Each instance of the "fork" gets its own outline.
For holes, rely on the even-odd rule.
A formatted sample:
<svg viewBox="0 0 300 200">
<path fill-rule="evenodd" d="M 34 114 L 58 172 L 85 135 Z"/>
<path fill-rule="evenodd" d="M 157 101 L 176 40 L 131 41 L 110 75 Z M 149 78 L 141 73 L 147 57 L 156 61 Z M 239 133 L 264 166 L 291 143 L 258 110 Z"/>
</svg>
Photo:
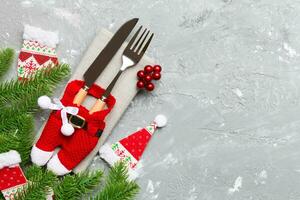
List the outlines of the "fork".
<svg viewBox="0 0 300 200">
<path fill-rule="evenodd" d="M 152 32 L 150 36 L 147 40 L 147 38 L 150 32 L 150 30 L 144 29 L 143 33 L 141 35 L 138 39 L 136 39 L 140 32 L 142 28 L 142 26 L 141 25 L 130 41 L 123 52 L 122 59 L 122 65 L 119 71 L 112 81 L 111 82 L 104 93 L 96 102 L 90 111 L 90 115 L 91 114 L 95 112 L 103 110 L 106 104 L 105 102 L 107 98 L 111 92 L 118 79 L 121 75 L 123 71 L 138 64 L 141 59 L 146 51 L 154 35 Z"/>
</svg>

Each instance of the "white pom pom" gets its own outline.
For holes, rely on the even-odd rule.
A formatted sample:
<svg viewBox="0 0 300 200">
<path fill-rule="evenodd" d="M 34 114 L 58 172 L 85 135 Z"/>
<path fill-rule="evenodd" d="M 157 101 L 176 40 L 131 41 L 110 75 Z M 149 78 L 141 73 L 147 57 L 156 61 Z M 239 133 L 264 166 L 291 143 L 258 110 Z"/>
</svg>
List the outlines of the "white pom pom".
<svg viewBox="0 0 300 200">
<path fill-rule="evenodd" d="M 166 116 L 160 114 L 159 116 L 158 114 L 155 118 L 154 122 L 156 123 L 158 127 L 162 127 L 166 126 L 167 122 L 167 120 Z"/>
<path fill-rule="evenodd" d="M 38 98 L 38 105 L 43 109 L 48 109 L 51 103 L 51 99 L 47 96 L 42 96 Z"/>
<path fill-rule="evenodd" d="M 68 123 L 64 124 L 61 128 L 61 131 L 63 135 L 67 136 L 71 136 L 74 132 L 74 129 L 72 125 Z"/>
</svg>

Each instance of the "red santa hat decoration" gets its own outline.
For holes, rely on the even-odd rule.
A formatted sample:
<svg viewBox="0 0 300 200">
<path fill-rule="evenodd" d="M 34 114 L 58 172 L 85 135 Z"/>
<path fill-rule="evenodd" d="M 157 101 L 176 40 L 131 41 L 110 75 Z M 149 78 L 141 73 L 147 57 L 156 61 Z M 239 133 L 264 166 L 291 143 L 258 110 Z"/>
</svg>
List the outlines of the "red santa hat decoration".
<svg viewBox="0 0 300 200">
<path fill-rule="evenodd" d="M 154 121 L 151 125 L 144 128 L 113 144 L 106 144 L 101 147 L 99 152 L 102 159 L 103 159 L 112 166 L 117 162 L 122 161 L 127 165 L 129 173 L 129 179 L 134 180 L 138 175 L 137 170 L 137 166 L 140 159 L 146 147 L 152 136 L 158 127 L 164 127 L 167 123 L 167 118 L 163 115 L 157 115 Z"/>
<path fill-rule="evenodd" d="M 27 180 L 23 173 L 22 169 L 20 168 L 19 163 L 21 162 L 21 158 L 18 152 L 14 150 L 5 153 L 1 153 L 0 156 L 0 191 L 1 189 L 3 195 L 6 200 L 13 200 L 17 192 L 23 189 L 23 187 L 27 184 Z"/>
</svg>

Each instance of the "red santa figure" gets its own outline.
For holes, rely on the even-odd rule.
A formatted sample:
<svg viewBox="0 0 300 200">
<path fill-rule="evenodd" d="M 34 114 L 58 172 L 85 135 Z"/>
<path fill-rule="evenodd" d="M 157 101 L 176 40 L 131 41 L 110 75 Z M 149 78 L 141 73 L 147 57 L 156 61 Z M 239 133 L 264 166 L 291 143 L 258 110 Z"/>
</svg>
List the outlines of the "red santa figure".
<svg viewBox="0 0 300 200">
<path fill-rule="evenodd" d="M 39 166 L 47 165 L 47 168 L 56 174 L 60 176 L 64 175 L 72 171 L 94 148 L 97 144 L 105 125 L 105 117 L 109 114 L 115 103 L 115 98 L 110 95 L 106 101 L 107 108 L 103 110 L 90 114 L 88 109 L 81 105 L 77 105 L 73 103 L 73 99 L 78 92 L 84 85 L 84 81 L 75 80 L 69 83 L 61 100 L 57 99 L 51 100 L 49 97 L 43 96 L 38 99 L 38 103 L 42 108 L 55 110 L 50 115 L 48 120 L 42 132 L 40 137 L 32 149 L 31 154 L 31 158 L 32 162 Z M 88 94 L 98 99 L 104 93 L 104 89 L 94 84 L 89 90 Z M 58 147 L 60 149 L 56 154 L 55 151 Z"/>
</svg>

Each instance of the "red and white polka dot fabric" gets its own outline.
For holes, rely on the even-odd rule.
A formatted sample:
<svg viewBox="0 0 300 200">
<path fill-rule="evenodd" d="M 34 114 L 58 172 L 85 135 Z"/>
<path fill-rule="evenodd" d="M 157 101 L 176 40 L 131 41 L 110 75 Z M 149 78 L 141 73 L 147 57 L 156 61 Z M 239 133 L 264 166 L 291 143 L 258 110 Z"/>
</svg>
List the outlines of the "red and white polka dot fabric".
<svg viewBox="0 0 300 200">
<path fill-rule="evenodd" d="M 6 167 L 0 170 L 0 190 L 5 190 L 9 188 L 24 184 L 27 182 L 27 181 L 19 165 L 18 165 L 14 167 Z"/>
<path fill-rule="evenodd" d="M 123 139 L 119 141 L 123 146 L 137 161 L 140 160 L 141 157 L 152 135 L 156 129 L 156 127 L 154 124 L 152 125 L 142 129 Z"/>
<path fill-rule="evenodd" d="M 9 150 L 11 151 L 5 152 L 0 154 L 0 189 L 2 193 L 4 198 L 7 200 L 14 200 L 15 195 L 18 191 L 22 190 L 25 185 L 27 184 L 27 180 L 19 164 L 21 162 L 21 158 L 19 153 L 18 152 L 14 150 Z"/>
</svg>

